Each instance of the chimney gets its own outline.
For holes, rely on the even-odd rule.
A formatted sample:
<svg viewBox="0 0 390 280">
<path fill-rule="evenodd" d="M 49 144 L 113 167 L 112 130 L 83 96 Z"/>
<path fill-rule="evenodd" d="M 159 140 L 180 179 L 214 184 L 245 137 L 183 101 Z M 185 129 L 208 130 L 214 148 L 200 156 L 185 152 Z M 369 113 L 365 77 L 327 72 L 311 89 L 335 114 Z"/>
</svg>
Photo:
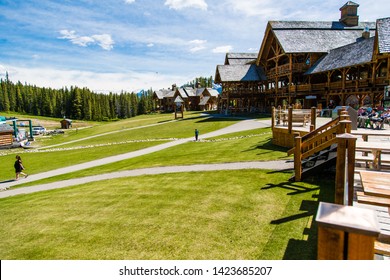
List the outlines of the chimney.
<svg viewBox="0 0 390 280">
<path fill-rule="evenodd" d="M 348 1 L 347 3 L 343 5 L 340 9 L 341 13 L 341 16 L 339 20 L 341 22 L 347 26 L 351 27 L 354 26 L 358 26 L 359 24 L 359 16 L 357 15 L 357 11 L 359 6 L 360 5 L 356 3 L 351 1 Z"/>
<path fill-rule="evenodd" d="M 370 31 L 368 26 L 367 25 L 364 29 L 363 33 L 362 34 L 362 38 L 367 39 L 371 38 L 370 37 Z"/>
<path fill-rule="evenodd" d="M 175 91 L 176 89 L 176 84 L 173 84 L 172 87 L 172 91 Z"/>
</svg>

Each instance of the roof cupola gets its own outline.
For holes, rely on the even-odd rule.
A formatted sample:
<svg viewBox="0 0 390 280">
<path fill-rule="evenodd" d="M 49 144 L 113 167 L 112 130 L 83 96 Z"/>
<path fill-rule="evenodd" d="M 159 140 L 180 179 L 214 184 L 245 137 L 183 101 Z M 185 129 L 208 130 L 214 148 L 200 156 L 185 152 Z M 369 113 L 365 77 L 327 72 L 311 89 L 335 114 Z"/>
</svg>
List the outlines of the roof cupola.
<svg viewBox="0 0 390 280">
<path fill-rule="evenodd" d="M 347 3 L 343 5 L 340 9 L 341 13 L 341 16 L 339 21 L 343 23 L 348 26 L 357 26 L 359 23 L 359 17 L 357 13 L 357 11 L 359 6 L 360 5 L 356 3 L 351 1 L 348 1 Z"/>
</svg>

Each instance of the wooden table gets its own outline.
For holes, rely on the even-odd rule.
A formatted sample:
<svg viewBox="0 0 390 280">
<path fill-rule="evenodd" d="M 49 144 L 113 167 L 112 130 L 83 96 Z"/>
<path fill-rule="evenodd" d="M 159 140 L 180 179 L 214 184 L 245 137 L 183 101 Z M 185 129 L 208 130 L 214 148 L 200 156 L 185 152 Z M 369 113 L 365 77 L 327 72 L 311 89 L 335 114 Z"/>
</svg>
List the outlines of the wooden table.
<svg viewBox="0 0 390 280">
<path fill-rule="evenodd" d="M 362 136 L 363 141 L 368 141 L 368 136 L 386 137 L 390 137 L 390 131 L 386 130 L 374 130 L 368 129 L 370 130 L 353 130 L 352 129 L 351 134 L 355 135 L 359 135 Z"/>
<path fill-rule="evenodd" d="M 390 214 L 390 173 L 386 172 L 364 171 L 360 171 L 361 184 L 363 188 L 363 192 L 357 192 L 358 202 L 380 206 L 387 207 Z"/>
<path fill-rule="evenodd" d="M 390 153 L 390 142 L 385 141 L 381 142 L 367 142 L 357 141 L 356 144 L 356 151 L 369 152 L 371 152 L 373 156 L 373 166 L 375 169 L 380 170 L 382 161 L 381 157 L 382 153 Z"/>
</svg>

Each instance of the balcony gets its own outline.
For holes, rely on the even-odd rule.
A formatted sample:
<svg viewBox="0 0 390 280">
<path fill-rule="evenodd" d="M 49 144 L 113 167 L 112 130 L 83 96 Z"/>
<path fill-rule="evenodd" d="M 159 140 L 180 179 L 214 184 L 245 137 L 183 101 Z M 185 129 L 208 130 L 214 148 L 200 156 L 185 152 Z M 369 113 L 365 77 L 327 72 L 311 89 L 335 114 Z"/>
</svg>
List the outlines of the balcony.
<svg viewBox="0 0 390 280">
<path fill-rule="evenodd" d="M 276 76 L 280 76 L 290 74 L 290 64 L 285 64 L 280 66 L 272 68 L 267 71 L 267 77 L 269 78 L 273 78 Z M 292 68 L 292 73 L 302 73 L 306 72 L 309 68 L 309 66 L 305 63 L 296 63 L 292 65 L 291 70 Z"/>
</svg>

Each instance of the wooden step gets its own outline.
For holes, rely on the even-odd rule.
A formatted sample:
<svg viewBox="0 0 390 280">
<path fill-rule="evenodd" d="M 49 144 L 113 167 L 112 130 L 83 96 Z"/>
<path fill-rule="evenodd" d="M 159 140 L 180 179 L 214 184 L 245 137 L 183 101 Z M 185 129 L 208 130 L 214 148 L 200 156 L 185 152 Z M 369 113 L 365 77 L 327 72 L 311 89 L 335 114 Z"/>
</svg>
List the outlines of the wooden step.
<svg viewBox="0 0 390 280">
<path fill-rule="evenodd" d="M 376 254 L 384 255 L 386 256 L 390 256 L 390 244 L 388 243 L 384 243 L 379 241 L 375 241 L 374 246 L 374 250 Z"/>
</svg>

